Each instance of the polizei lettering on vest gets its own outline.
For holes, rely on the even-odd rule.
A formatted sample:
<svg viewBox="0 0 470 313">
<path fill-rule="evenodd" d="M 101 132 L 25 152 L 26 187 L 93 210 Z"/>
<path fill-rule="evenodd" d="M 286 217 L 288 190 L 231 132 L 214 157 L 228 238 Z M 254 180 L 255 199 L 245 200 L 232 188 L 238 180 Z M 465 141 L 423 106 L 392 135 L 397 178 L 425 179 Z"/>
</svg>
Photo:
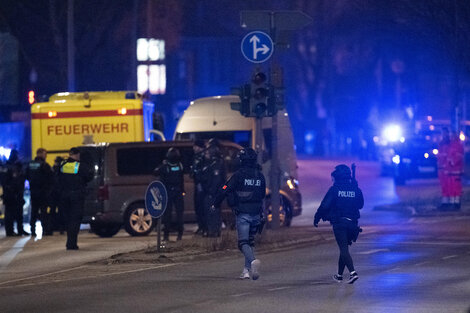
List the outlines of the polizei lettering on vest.
<svg viewBox="0 0 470 313">
<path fill-rule="evenodd" d="M 244 181 L 244 185 L 247 186 L 261 186 L 261 180 L 249 179 L 245 179 Z"/>
<path fill-rule="evenodd" d="M 75 135 L 88 134 L 111 133 L 129 133 L 129 127 L 128 123 L 103 123 L 99 124 L 83 124 L 61 125 L 47 125 L 47 135 L 59 135 L 57 136 L 66 135 Z"/>
<path fill-rule="evenodd" d="M 338 197 L 354 198 L 355 196 L 355 192 L 353 191 L 338 191 Z"/>
</svg>

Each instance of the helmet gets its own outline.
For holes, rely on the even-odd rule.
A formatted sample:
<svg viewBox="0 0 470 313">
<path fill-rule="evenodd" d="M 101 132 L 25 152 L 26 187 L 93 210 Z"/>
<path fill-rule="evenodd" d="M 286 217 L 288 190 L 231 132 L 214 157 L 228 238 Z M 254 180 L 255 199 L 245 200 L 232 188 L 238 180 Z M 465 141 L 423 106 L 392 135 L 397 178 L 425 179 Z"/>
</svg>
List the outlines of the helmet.
<svg viewBox="0 0 470 313">
<path fill-rule="evenodd" d="M 346 165 L 345 164 L 341 164 L 336 166 L 334 171 L 330 174 L 336 179 L 334 180 L 344 180 L 351 179 L 351 172 L 350 168 Z"/>
<path fill-rule="evenodd" d="M 213 146 L 217 146 L 218 148 L 219 144 L 219 142 L 216 138 L 212 138 L 208 140 L 206 146 L 208 148 Z"/>
<path fill-rule="evenodd" d="M 176 148 L 172 147 L 167 151 L 166 158 L 167 158 L 169 162 L 177 162 L 180 158 L 180 154 L 178 150 Z"/>
<path fill-rule="evenodd" d="M 245 148 L 241 150 L 240 150 L 238 154 L 238 157 L 243 166 L 244 163 L 245 164 L 256 164 L 257 158 L 257 153 L 251 148 Z"/>
</svg>

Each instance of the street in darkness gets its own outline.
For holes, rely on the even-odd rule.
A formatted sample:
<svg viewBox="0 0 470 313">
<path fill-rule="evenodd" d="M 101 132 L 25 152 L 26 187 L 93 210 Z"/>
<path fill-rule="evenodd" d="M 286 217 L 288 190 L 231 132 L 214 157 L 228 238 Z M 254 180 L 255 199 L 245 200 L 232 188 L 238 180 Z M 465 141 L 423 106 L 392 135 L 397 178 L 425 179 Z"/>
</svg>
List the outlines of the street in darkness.
<svg viewBox="0 0 470 313">
<path fill-rule="evenodd" d="M 363 214 L 363 232 L 351 249 L 356 268 L 360 277 L 354 285 L 338 284 L 330 278 L 336 271 L 338 250 L 329 225 L 323 222 L 318 229 L 308 228 L 312 236 L 320 234 L 322 239 L 310 243 L 269 251 L 263 251 L 257 255 L 262 261 L 261 278 L 257 281 L 242 281 L 237 278 L 243 261 L 237 250 L 221 254 L 158 264 L 152 263 L 125 263 L 109 265 L 105 262 L 70 266 L 50 275 L 29 273 L 30 280 L 19 272 L 20 279 L 3 279 L 0 283 L 0 301 L 7 312 L 269 312 L 464 312 L 470 308 L 470 277 L 467 270 L 470 259 L 469 228 L 470 216 L 449 214 L 438 216 L 412 216 L 402 213 L 373 210 L 371 206 L 376 190 L 368 185 L 374 183 L 385 186 L 391 178 L 383 177 L 370 180 L 375 169 L 373 164 L 358 165 L 359 182 L 365 192 L 366 204 Z M 315 185 L 301 177 L 302 192 L 307 199 L 304 213 L 293 227 L 305 229 L 311 221 L 317 201 L 323 192 L 316 189 L 327 188 L 328 171 L 322 170 Z M 300 172 L 310 176 L 309 170 L 329 167 L 330 161 L 301 160 Z M 431 181 L 419 181 L 403 188 L 430 192 L 434 188 Z M 91 255 L 93 247 L 98 249 L 101 238 L 84 239 L 84 255 Z M 15 267 L 17 261 L 33 247 L 32 242 L 25 247 L 4 271 Z M 119 238 L 106 239 L 109 245 L 115 244 Z M 37 259 L 47 263 L 36 249 Z M 55 235 L 54 240 L 63 238 Z"/>
</svg>

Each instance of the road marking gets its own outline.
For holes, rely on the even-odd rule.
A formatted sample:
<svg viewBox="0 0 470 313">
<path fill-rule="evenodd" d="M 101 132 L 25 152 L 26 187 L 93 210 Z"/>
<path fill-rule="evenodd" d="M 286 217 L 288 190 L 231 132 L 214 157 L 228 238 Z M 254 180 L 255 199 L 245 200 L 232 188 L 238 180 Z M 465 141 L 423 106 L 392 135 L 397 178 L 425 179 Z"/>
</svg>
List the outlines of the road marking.
<svg viewBox="0 0 470 313">
<path fill-rule="evenodd" d="M 274 291 L 288 289 L 293 288 L 290 286 L 283 286 L 285 287 L 280 287 L 268 289 L 268 291 Z"/>
<path fill-rule="evenodd" d="M 21 285 L 17 285 L 13 287 L 20 287 L 34 285 L 38 285 L 50 283 L 62 282 L 95 278 L 110 276 L 139 272 L 156 269 L 162 268 L 169 267 L 181 264 L 182 263 L 174 263 L 172 264 L 167 264 L 138 269 L 129 270 L 121 271 L 110 273 L 96 274 L 85 276 L 79 277 L 75 277 L 60 279 L 54 279 L 50 281 L 33 283 L 26 283 Z M 43 274 L 35 276 L 20 279 L 16 280 L 12 280 L 0 283 L 0 288 L 7 288 L 11 286 L 1 286 L 10 283 L 21 282 L 19 281 L 29 280 L 65 272 L 72 271 L 72 270 L 87 267 L 85 266 L 80 266 L 74 268 L 55 272 Z"/>
<path fill-rule="evenodd" d="M 0 259 L 0 272 L 5 270 L 7 266 L 11 263 L 18 253 L 20 253 L 23 249 L 25 245 L 30 239 L 29 237 L 25 237 L 27 238 L 22 238 L 17 241 L 16 242 L 8 251 L 3 254 L 2 255 Z"/>
<path fill-rule="evenodd" d="M 450 255 L 448 256 L 442 257 L 442 260 L 452 259 L 453 258 L 458 257 L 458 255 Z"/>
<path fill-rule="evenodd" d="M 241 297 L 245 296 L 252 295 L 252 293 L 242 293 L 238 294 L 234 294 L 230 296 L 232 297 Z"/>
<path fill-rule="evenodd" d="M 359 252 L 356 254 L 361 254 L 366 255 L 375 253 L 380 252 L 387 252 L 391 250 L 389 249 L 373 249 L 375 250 L 362 251 L 364 252 Z"/>
<path fill-rule="evenodd" d="M 420 266 L 430 263 L 430 261 L 425 261 L 423 262 L 414 264 L 414 266 Z"/>
</svg>

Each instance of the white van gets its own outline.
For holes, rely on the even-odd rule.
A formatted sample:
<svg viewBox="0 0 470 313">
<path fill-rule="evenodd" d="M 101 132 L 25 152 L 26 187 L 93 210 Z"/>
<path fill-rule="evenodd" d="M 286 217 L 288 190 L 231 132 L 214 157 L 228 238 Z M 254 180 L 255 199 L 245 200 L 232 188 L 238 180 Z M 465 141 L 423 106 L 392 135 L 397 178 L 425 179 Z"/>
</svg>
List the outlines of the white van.
<svg viewBox="0 0 470 313">
<path fill-rule="evenodd" d="M 254 148 L 256 133 L 256 119 L 244 117 L 237 111 L 231 109 L 230 103 L 240 101 L 239 96 L 215 96 L 195 100 L 191 102 L 189 107 L 184 112 L 177 125 L 174 136 L 174 140 L 191 140 L 216 138 L 230 141 L 240 144 L 241 146 Z M 286 225 L 290 225 L 292 217 L 301 214 L 301 197 L 298 187 L 297 162 L 292 131 L 287 112 L 283 110 L 278 113 L 278 151 L 281 174 L 280 181 L 281 191 L 281 222 Z M 263 136 L 261 142 L 262 149 L 265 153 L 265 161 L 262 166 L 269 187 L 269 175 L 271 152 L 271 143 L 272 125 L 271 118 L 263 118 L 262 125 Z"/>
</svg>

